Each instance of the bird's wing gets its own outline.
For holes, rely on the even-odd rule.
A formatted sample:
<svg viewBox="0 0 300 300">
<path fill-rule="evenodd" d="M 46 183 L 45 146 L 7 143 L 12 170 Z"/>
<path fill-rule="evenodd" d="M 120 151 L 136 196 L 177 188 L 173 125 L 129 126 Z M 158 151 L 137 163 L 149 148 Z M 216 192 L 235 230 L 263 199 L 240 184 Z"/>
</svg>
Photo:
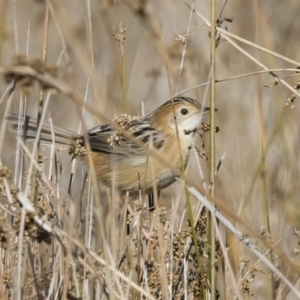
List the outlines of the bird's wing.
<svg viewBox="0 0 300 300">
<path fill-rule="evenodd" d="M 148 152 L 147 150 L 150 146 L 155 149 L 160 149 L 163 145 L 165 139 L 162 133 L 156 131 L 152 125 L 146 119 L 135 122 L 133 121 L 131 125 L 124 128 L 129 135 L 128 137 L 123 134 L 119 132 L 112 126 L 107 124 L 95 127 L 88 132 L 88 137 L 90 145 L 92 151 L 96 151 L 112 153 L 125 155 L 130 156 L 147 156 Z M 134 142 L 134 139 L 138 139 L 146 147 L 143 147 Z M 131 140 L 130 136 L 134 137 Z"/>
</svg>

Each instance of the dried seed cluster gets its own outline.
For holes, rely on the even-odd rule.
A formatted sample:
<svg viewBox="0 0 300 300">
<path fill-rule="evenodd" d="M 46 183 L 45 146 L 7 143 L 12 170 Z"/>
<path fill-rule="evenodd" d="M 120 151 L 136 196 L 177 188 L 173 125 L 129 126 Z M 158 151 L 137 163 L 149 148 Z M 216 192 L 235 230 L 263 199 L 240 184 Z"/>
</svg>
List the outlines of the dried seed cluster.
<svg viewBox="0 0 300 300">
<path fill-rule="evenodd" d="M 121 24 L 119 30 L 119 32 L 118 33 L 114 33 L 113 35 L 116 41 L 118 46 L 121 48 L 123 47 L 124 43 L 124 42 L 126 39 L 125 32 L 126 34 L 126 28 L 122 28 Z"/>
<path fill-rule="evenodd" d="M 296 96 L 293 92 L 289 97 L 286 102 L 286 105 L 291 107 L 291 109 L 294 109 L 296 107 L 295 102 Z M 294 89 L 299 90 L 300 88 L 300 79 L 298 78 L 296 83 L 293 87 Z"/>
<path fill-rule="evenodd" d="M 46 73 L 54 77 L 57 77 L 58 71 L 57 66 L 52 63 L 44 63 L 41 58 L 29 58 L 24 54 L 19 54 L 12 58 L 11 66 L 16 67 L 28 66 L 34 69 L 37 73 L 42 74 Z M 22 87 L 22 91 L 26 94 L 30 94 L 32 92 L 34 80 L 36 80 L 32 76 L 26 75 L 21 75 L 14 72 L 10 70 L 3 75 L 7 83 L 14 81 L 18 81 L 21 87 Z M 46 84 L 40 81 L 41 86 L 45 89 L 49 89 L 51 87 Z"/>
<path fill-rule="evenodd" d="M 250 265 L 250 260 L 247 258 L 242 258 L 240 259 L 241 279 L 241 286 L 243 293 L 249 294 L 253 297 L 255 296 L 254 289 L 253 291 L 252 284 L 257 274 L 261 275 L 262 276 L 265 274 L 263 270 L 259 265 L 258 263 L 254 264 L 255 265 Z"/>
<path fill-rule="evenodd" d="M 296 98 L 296 94 L 295 93 L 291 93 L 286 101 L 286 106 L 290 106 L 291 109 L 294 109 L 296 107 L 295 102 Z M 263 85 L 264 87 L 269 88 L 271 87 L 271 84 L 275 84 L 273 85 L 277 86 L 280 80 L 280 78 L 276 77 L 271 81 L 265 81 Z M 299 90 L 300 88 L 300 79 L 297 79 L 297 81 L 295 85 L 293 87 L 294 89 Z"/>
<path fill-rule="evenodd" d="M 37 224 L 35 220 L 36 213 L 27 212 L 25 219 L 24 226 L 24 235 L 29 237 L 35 240 L 39 243 L 43 241 L 47 243 L 48 244 L 50 244 L 52 240 L 52 236 L 38 225 Z M 13 227 L 14 227 L 18 235 L 21 224 L 21 210 L 19 210 L 15 218 Z"/>
<path fill-rule="evenodd" d="M 12 282 L 11 269 L 5 269 L 4 272 L 3 278 L 3 282 L 5 285 L 8 290 L 12 284 L 13 280 Z"/>
<path fill-rule="evenodd" d="M 114 148 L 117 146 L 115 145 L 120 145 L 121 143 L 122 136 L 121 133 L 115 132 L 107 139 L 107 143 L 111 146 L 110 147 Z"/>
<path fill-rule="evenodd" d="M 9 179 L 11 178 L 11 171 L 8 167 L 4 166 L 0 166 L 0 179 L 4 178 Z"/>
<path fill-rule="evenodd" d="M 286 103 L 287 106 L 291 105 L 291 108 L 294 109 L 296 107 L 294 103 L 295 99 L 296 99 L 296 95 L 295 94 L 291 94 L 287 100 Z"/>
<path fill-rule="evenodd" d="M 156 262 L 153 258 L 148 261 L 147 263 L 146 261 L 145 266 L 147 268 L 147 272 L 149 285 L 149 290 L 151 294 L 152 295 L 153 295 L 155 299 L 161 299 L 161 283 L 162 281 L 160 275 L 160 263 Z"/>
<path fill-rule="evenodd" d="M 204 132 L 208 132 L 210 129 L 210 124 L 208 124 L 202 123 L 200 127 L 200 131 L 201 130 Z M 216 133 L 220 131 L 218 130 L 220 130 L 218 126 L 216 128 L 215 126 L 215 131 Z"/>
<path fill-rule="evenodd" d="M 188 37 L 188 35 L 186 34 L 182 35 L 180 34 L 179 33 L 175 39 L 176 42 L 180 42 L 184 44 L 186 41 Z"/>
<path fill-rule="evenodd" d="M 113 123 L 114 122 L 123 129 L 126 130 L 131 133 L 132 132 L 137 129 L 135 125 L 140 121 L 141 117 L 137 116 L 131 116 L 126 114 L 122 114 L 120 117 L 116 117 L 113 119 Z M 107 143 L 113 148 L 117 145 L 120 145 L 123 139 L 123 137 L 121 133 L 116 131 L 107 139 Z"/>
<path fill-rule="evenodd" d="M 67 150 L 70 156 L 71 154 L 73 157 L 74 158 L 84 155 L 88 154 L 87 153 L 86 147 L 85 147 L 82 139 L 76 139 L 72 144 L 68 145 L 68 149 Z"/>
</svg>

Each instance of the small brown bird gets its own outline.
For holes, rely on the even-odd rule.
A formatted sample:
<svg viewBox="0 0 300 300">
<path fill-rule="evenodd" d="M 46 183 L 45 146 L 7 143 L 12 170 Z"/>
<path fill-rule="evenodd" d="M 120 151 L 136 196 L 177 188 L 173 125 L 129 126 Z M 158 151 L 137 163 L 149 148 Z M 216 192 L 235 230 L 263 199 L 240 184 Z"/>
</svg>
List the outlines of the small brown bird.
<svg viewBox="0 0 300 300">
<path fill-rule="evenodd" d="M 108 124 L 97 126 L 88 131 L 86 135 L 89 142 L 96 175 L 107 187 L 115 186 L 123 196 L 127 191 L 131 195 L 136 195 L 140 191 L 147 193 L 152 193 L 154 184 L 158 191 L 167 187 L 175 181 L 176 175 L 173 170 L 154 157 L 150 152 L 154 152 L 176 170 L 181 168 L 180 158 L 176 133 L 176 122 L 183 156 L 184 168 L 188 161 L 190 150 L 194 143 L 196 135 L 196 130 L 200 127 L 203 114 L 208 112 L 210 108 L 202 108 L 198 102 L 188 97 L 174 97 L 144 117 L 131 117 L 123 115 L 113 121 L 131 136 L 125 135 L 112 125 Z M 61 128 L 54 127 L 55 140 L 53 141 L 49 123 L 43 123 L 40 138 L 41 143 L 54 143 L 59 146 L 69 146 L 69 152 L 82 158 L 88 165 L 88 159 L 83 136 Z M 36 120 L 26 117 L 23 121 L 23 135 L 26 140 L 32 140 L 36 139 L 37 124 Z M 11 113 L 8 117 L 12 130 L 17 131 L 19 122 L 19 116 Z M 138 139 L 144 146 L 136 144 L 133 139 Z"/>
</svg>

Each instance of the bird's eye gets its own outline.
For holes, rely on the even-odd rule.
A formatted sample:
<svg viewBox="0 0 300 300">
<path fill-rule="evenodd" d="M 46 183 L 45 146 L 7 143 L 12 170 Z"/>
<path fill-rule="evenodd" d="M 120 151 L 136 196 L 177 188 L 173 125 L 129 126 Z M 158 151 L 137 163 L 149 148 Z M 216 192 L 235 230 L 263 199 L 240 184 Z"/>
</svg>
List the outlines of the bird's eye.
<svg viewBox="0 0 300 300">
<path fill-rule="evenodd" d="M 188 110 L 186 108 L 182 108 L 181 111 L 180 111 L 182 115 L 187 115 L 188 114 Z"/>
</svg>

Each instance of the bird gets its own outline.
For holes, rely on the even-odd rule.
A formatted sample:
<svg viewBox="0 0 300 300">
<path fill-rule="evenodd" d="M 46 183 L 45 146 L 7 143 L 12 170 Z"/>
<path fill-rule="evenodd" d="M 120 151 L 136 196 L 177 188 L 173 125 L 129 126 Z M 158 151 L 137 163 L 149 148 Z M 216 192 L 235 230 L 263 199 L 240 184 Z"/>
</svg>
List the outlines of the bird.
<svg viewBox="0 0 300 300">
<path fill-rule="evenodd" d="M 185 169 L 188 162 L 190 151 L 194 145 L 197 131 L 201 125 L 203 115 L 210 111 L 210 107 L 204 107 L 193 98 L 177 96 L 169 100 L 148 114 L 142 117 L 123 115 L 114 119 L 112 123 L 97 126 L 89 130 L 83 135 L 58 127 L 50 127 L 50 123 L 43 123 L 40 135 L 40 142 L 48 144 L 55 142 L 55 145 L 68 147 L 69 153 L 81 159 L 88 165 L 88 148 L 93 161 L 95 176 L 108 187 L 115 187 L 121 196 L 128 195 L 133 196 L 138 195 L 140 191 L 146 194 L 152 194 L 155 190 L 159 191 L 174 183 L 178 174 L 174 170 L 180 170 L 182 161 Z M 23 118 L 16 114 L 9 113 L 7 119 L 13 131 L 17 131 L 21 120 L 23 124 L 22 135 L 25 140 L 34 141 L 37 135 L 37 121 L 29 116 Z M 181 148 L 182 158 L 180 158 L 179 143 Z M 52 131 L 55 136 L 53 142 Z M 88 141 L 89 147 L 84 144 Z M 161 160 L 167 161 L 165 165 Z M 158 156 L 163 160 L 157 159 Z"/>
</svg>

